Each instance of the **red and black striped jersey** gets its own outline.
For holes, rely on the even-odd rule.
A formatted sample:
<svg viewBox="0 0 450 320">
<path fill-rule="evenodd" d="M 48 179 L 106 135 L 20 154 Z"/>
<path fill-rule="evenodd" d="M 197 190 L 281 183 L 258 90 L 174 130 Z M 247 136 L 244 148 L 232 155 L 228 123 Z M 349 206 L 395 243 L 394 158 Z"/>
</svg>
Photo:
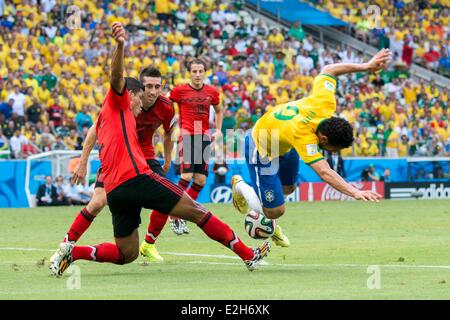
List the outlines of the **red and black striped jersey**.
<svg viewBox="0 0 450 320">
<path fill-rule="evenodd" d="M 148 110 L 143 109 L 136 119 L 136 124 L 139 144 L 144 154 L 145 160 L 153 159 L 155 158 L 154 147 L 152 139 L 155 131 L 162 125 L 165 132 L 169 134 L 175 122 L 175 113 L 170 99 L 160 95 L 157 99 L 152 107 Z"/>
<path fill-rule="evenodd" d="M 149 174 L 151 171 L 139 146 L 136 128 L 136 123 L 135 118 L 131 110 L 131 101 L 129 93 L 125 88 L 124 94 L 119 94 L 111 87 L 106 96 L 99 117 L 97 121 L 96 130 L 99 148 L 99 154 L 102 166 L 102 172 L 105 190 L 108 193 L 123 183 L 141 174 Z"/>
<path fill-rule="evenodd" d="M 190 134 L 188 135 L 199 134 L 203 134 L 208 133 L 209 127 L 209 122 L 210 106 L 218 105 L 220 101 L 218 90 L 213 86 L 209 85 L 205 85 L 200 89 L 195 89 L 189 84 L 183 84 L 175 87 L 170 94 L 170 99 L 174 102 L 178 103 L 179 109 L 179 124 L 181 131 L 181 135 Z"/>
</svg>

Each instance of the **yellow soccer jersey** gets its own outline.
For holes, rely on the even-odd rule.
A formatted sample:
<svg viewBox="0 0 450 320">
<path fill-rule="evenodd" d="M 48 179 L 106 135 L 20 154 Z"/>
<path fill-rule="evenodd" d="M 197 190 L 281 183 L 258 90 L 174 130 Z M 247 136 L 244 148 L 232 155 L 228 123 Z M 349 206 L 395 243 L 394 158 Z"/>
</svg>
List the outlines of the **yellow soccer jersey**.
<svg viewBox="0 0 450 320">
<path fill-rule="evenodd" d="M 252 132 L 252 136 L 259 153 L 263 157 L 267 156 L 271 160 L 276 157 L 284 155 L 294 148 L 305 163 L 311 164 L 324 158 L 318 150 L 318 139 L 316 132 L 319 123 L 325 119 L 332 117 L 336 110 L 336 102 L 335 95 L 337 82 L 335 78 L 326 74 L 320 74 L 315 78 L 311 95 L 303 99 L 286 103 L 278 106 L 269 112 L 265 113 L 256 123 Z"/>
</svg>

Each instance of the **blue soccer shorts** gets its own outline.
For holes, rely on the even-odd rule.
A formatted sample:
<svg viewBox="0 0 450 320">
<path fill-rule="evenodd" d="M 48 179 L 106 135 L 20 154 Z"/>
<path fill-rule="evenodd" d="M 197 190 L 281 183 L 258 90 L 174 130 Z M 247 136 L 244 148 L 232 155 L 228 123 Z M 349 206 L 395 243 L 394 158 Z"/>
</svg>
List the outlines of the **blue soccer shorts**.
<svg viewBox="0 0 450 320">
<path fill-rule="evenodd" d="M 252 182 L 252 186 L 262 202 L 264 208 L 274 208 L 284 204 L 284 196 L 282 186 L 289 186 L 298 184 L 299 172 L 299 156 L 294 148 L 287 153 L 270 161 L 267 157 L 261 158 L 251 135 L 251 130 L 249 130 L 245 138 L 245 158 Z"/>
</svg>

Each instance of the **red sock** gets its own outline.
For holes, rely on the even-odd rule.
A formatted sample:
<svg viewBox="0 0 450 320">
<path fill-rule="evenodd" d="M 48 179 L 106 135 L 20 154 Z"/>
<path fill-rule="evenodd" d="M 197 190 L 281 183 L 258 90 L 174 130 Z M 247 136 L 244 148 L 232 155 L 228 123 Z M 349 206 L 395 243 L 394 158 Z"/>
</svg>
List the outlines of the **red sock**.
<svg viewBox="0 0 450 320">
<path fill-rule="evenodd" d="M 76 242 L 89 227 L 96 216 L 91 215 L 87 209 L 88 208 L 83 208 L 76 217 L 71 226 L 63 241 L 63 242 L 70 241 Z"/>
<path fill-rule="evenodd" d="M 212 239 L 217 241 L 228 247 L 244 260 L 248 260 L 253 259 L 254 255 L 253 251 L 242 242 L 233 231 L 229 226 L 216 217 L 210 212 L 208 212 L 197 225 Z"/>
<path fill-rule="evenodd" d="M 199 194 L 203 187 L 204 186 L 199 185 L 195 183 L 192 183 L 192 184 L 188 190 L 187 192 L 190 197 L 194 200 L 196 200 L 197 199 Z"/>
<path fill-rule="evenodd" d="M 117 245 L 112 243 L 103 243 L 93 246 L 75 246 L 72 251 L 72 255 L 73 261 L 80 260 L 88 260 L 100 262 L 107 262 L 117 264 L 123 264 L 124 259 L 123 255 Z"/>
<path fill-rule="evenodd" d="M 185 192 L 188 188 L 190 183 L 190 181 L 185 180 L 181 178 L 178 183 L 178 184 Z"/>
<path fill-rule="evenodd" d="M 150 222 L 148 226 L 148 231 L 145 237 L 145 240 L 147 243 L 154 244 L 157 238 L 161 232 L 166 223 L 168 218 L 168 214 L 164 214 L 155 210 L 153 210 L 150 217 Z"/>
</svg>

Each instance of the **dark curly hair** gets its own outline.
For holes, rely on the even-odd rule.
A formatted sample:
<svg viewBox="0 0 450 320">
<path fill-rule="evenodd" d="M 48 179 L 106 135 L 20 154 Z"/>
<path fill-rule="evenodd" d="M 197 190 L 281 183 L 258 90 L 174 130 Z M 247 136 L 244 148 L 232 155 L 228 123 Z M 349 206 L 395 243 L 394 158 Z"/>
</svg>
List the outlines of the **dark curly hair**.
<svg viewBox="0 0 450 320">
<path fill-rule="evenodd" d="M 140 81 L 143 82 L 145 77 L 162 78 L 161 72 L 156 67 L 150 66 L 143 69 L 140 74 Z"/>
<path fill-rule="evenodd" d="M 354 140 L 353 129 L 352 125 L 346 120 L 341 118 L 334 117 L 327 119 L 323 120 L 319 125 L 317 129 L 317 133 L 321 133 L 328 138 L 328 143 L 333 146 L 342 148 L 346 148 L 351 146 Z"/>
<path fill-rule="evenodd" d="M 130 77 L 125 77 L 125 81 L 126 87 L 129 91 L 135 94 L 139 93 L 140 91 L 144 91 L 144 87 L 142 83 L 138 80 L 134 78 Z"/>
</svg>

